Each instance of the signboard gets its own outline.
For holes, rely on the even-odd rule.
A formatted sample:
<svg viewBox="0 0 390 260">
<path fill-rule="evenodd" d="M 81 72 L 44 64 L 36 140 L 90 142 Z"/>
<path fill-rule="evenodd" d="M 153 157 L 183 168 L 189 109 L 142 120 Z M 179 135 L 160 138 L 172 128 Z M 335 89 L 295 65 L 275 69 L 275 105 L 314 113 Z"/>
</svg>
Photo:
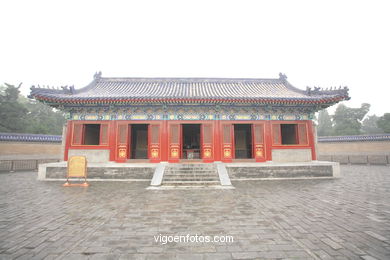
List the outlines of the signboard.
<svg viewBox="0 0 390 260">
<path fill-rule="evenodd" d="M 87 179 L 86 181 L 87 175 L 87 161 L 85 156 L 73 156 L 68 159 L 67 176 L 67 180 L 64 186 L 88 186 Z M 85 182 L 82 184 L 70 184 L 69 182 L 69 178 L 84 178 Z"/>
</svg>

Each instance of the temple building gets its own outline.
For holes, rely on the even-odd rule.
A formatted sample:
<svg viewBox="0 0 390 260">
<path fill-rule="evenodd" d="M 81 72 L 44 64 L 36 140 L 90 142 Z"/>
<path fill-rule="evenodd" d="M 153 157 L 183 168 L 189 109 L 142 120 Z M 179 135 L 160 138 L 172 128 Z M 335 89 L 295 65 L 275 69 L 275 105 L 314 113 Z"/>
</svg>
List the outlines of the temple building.
<svg viewBox="0 0 390 260">
<path fill-rule="evenodd" d="M 32 87 L 30 97 L 66 112 L 68 121 L 65 133 L 64 161 L 73 155 L 86 155 L 88 160 L 98 162 L 184 162 L 188 161 L 209 162 L 219 161 L 226 162 L 244 161 L 255 162 L 273 161 L 278 162 L 300 161 L 304 162 L 316 160 L 315 133 L 312 121 L 315 112 L 341 101 L 349 99 L 347 88 L 324 90 L 318 88 L 302 90 L 291 85 L 284 74 L 279 74 L 279 78 L 269 79 L 233 78 L 119 78 L 103 77 L 98 72 L 91 83 L 84 88 L 64 87 L 59 89 Z"/>
</svg>

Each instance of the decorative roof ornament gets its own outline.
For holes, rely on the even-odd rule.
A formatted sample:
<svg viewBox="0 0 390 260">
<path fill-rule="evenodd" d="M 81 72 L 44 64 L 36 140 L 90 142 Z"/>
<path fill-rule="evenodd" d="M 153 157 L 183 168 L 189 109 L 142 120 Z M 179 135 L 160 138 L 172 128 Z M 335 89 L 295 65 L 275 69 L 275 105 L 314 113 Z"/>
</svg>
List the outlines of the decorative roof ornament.
<svg viewBox="0 0 390 260">
<path fill-rule="evenodd" d="M 102 74 L 102 72 L 100 71 L 96 72 L 94 75 L 94 79 L 96 80 L 101 78 Z"/>
<path fill-rule="evenodd" d="M 284 74 L 280 72 L 279 75 L 279 79 L 283 81 L 287 81 L 287 76 Z"/>
<path fill-rule="evenodd" d="M 348 94 L 349 89 L 347 86 L 341 87 L 340 85 L 338 89 L 335 87 L 334 87 L 323 89 L 319 87 L 314 87 L 312 90 L 312 88 L 307 86 L 306 89 L 306 94 L 310 96 L 321 95 L 336 95 L 343 96 L 345 100 L 350 100 L 349 93 Z"/>
</svg>

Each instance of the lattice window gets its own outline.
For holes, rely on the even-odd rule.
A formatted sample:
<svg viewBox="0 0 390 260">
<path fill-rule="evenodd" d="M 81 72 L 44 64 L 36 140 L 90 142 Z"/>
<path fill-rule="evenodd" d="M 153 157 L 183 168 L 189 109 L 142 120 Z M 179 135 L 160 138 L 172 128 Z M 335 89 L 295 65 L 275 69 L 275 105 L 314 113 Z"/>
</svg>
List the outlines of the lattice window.
<svg viewBox="0 0 390 260">
<path fill-rule="evenodd" d="M 118 127 L 118 131 L 119 143 L 122 144 L 126 144 L 127 135 L 127 131 L 128 127 L 127 125 L 119 125 Z"/>
<path fill-rule="evenodd" d="M 158 143 L 159 143 L 159 125 L 151 125 L 151 143 L 155 144 Z"/>
<path fill-rule="evenodd" d="M 73 137 L 72 144 L 75 145 L 81 145 L 82 141 L 83 128 L 83 124 L 74 124 L 73 131 Z"/>
<path fill-rule="evenodd" d="M 254 125 L 254 139 L 255 143 L 260 144 L 262 144 L 264 142 L 263 139 L 263 127 L 265 127 L 261 124 L 256 124 L 258 125 Z"/>
<path fill-rule="evenodd" d="M 203 142 L 207 144 L 210 144 L 212 141 L 212 126 L 210 125 L 203 125 Z"/>
<path fill-rule="evenodd" d="M 170 133 L 171 143 L 179 143 L 179 125 L 171 125 L 170 128 Z"/>
<path fill-rule="evenodd" d="M 102 124 L 100 129 L 101 133 L 100 132 L 101 136 L 101 140 L 100 144 L 103 145 L 108 145 L 108 124 Z"/>
<path fill-rule="evenodd" d="M 299 124 L 298 127 L 299 140 L 299 144 L 306 145 L 304 144 L 308 144 L 307 131 L 306 124 Z"/>
<path fill-rule="evenodd" d="M 281 131 L 280 130 L 280 124 L 273 124 L 272 127 L 273 143 L 277 145 L 280 144 L 281 144 L 280 135 Z"/>
<path fill-rule="evenodd" d="M 224 125 L 223 128 L 223 137 L 224 143 L 231 143 L 231 125 Z"/>
</svg>

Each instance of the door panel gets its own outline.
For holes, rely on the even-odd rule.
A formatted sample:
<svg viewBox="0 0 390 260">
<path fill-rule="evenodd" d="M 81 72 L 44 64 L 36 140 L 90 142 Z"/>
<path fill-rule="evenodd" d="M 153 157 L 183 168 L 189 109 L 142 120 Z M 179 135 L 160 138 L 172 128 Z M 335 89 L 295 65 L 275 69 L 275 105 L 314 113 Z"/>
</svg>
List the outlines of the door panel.
<svg viewBox="0 0 390 260">
<path fill-rule="evenodd" d="M 254 124 L 253 127 L 253 146 L 254 150 L 253 153 L 256 160 L 257 161 L 262 162 L 260 161 L 265 161 L 265 154 L 264 135 L 264 124 Z"/>
<path fill-rule="evenodd" d="M 182 125 L 173 123 L 169 125 L 169 161 L 175 161 L 177 162 L 181 157 L 181 135 L 182 129 L 181 131 L 181 126 Z"/>
<path fill-rule="evenodd" d="M 149 157 L 151 160 L 152 161 L 159 161 L 161 160 L 160 145 L 160 125 L 158 124 L 151 124 L 150 123 L 148 133 L 149 131 Z"/>
<path fill-rule="evenodd" d="M 120 123 L 118 123 L 117 132 L 117 147 L 116 152 L 117 150 L 117 160 L 121 161 L 125 161 L 128 157 L 129 151 L 129 137 L 130 133 L 129 129 L 130 129 L 128 124 Z"/>
<path fill-rule="evenodd" d="M 225 161 L 231 161 L 233 157 L 233 148 L 234 150 L 233 143 L 233 125 L 231 124 L 222 124 L 222 160 Z"/>
<path fill-rule="evenodd" d="M 201 127 L 202 145 L 201 143 L 202 155 L 202 159 L 205 161 L 213 161 L 214 156 L 213 149 L 213 125 L 211 124 L 202 124 Z"/>
</svg>

